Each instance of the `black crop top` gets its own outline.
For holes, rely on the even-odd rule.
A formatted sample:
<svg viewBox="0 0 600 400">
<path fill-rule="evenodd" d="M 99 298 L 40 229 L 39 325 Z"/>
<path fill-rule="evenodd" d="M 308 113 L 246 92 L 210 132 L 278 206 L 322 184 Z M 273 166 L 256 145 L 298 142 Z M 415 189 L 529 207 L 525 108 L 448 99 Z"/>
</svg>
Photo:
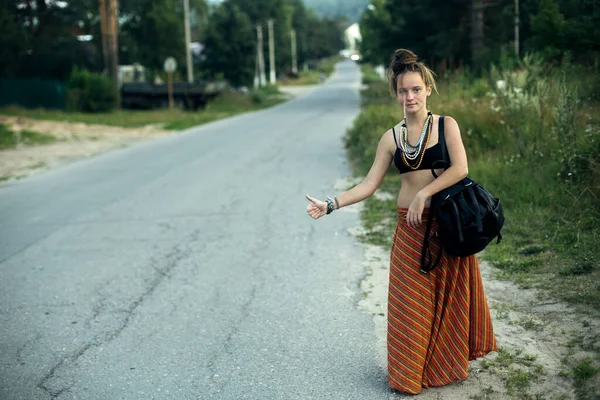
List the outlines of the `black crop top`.
<svg viewBox="0 0 600 400">
<path fill-rule="evenodd" d="M 443 159 L 442 148 L 440 143 L 440 139 L 444 132 L 438 132 L 438 143 L 426 149 L 420 166 L 416 170 L 429 170 L 431 169 L 434 162 Z M 393 129 L 394 140 L 396 144 L 396 150 L 394 156 L 394 163 L 401 174 L 414 171 L 415 169 L 412 169 L 405 164 L 402 158 L 402 150 L 398 147 L 398 143 L 396 136 L 395 129 Z M 442 117 L 440 117 L 440 123 L 437 125 L 443 129 L 443 124 Z"/>
</svg>

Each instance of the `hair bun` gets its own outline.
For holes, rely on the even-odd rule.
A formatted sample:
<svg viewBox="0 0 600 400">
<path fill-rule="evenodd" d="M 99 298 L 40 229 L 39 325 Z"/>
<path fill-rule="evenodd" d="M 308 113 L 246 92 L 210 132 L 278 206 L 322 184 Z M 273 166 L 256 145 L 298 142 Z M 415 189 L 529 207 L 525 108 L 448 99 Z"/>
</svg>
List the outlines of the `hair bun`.
<svg viewBox="0 0 600 400">
<path fill-rule="evenodd" d="M 392 56 L 392 60 L 394 64 L 400 64 L 407 65 L 417 63 L 418 61 L 417 55 L 413 52 L 409 50 L 405 49 L 397 49 Z"/>
</svg>

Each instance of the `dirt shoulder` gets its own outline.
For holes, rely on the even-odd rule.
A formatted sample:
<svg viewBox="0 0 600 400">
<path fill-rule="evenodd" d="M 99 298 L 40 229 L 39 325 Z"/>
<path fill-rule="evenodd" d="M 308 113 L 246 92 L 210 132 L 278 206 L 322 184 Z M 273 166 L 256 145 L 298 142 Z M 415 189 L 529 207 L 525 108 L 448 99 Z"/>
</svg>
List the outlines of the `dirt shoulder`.
<svg viewBox="0 0 600 400">
<path fill-rule="evenodd" d="M 457 384 L 425 390 L 418 397 L 422 399 L 491 399 L 596 399 L 593 387 L 581 388 L 576 385 L 577 377 L 572 377 L 568 364 L 580 365 L 583 360 L 595 357 L 593 346 L 599 346 L 600 320 L 579 313 L 572 307 L 558 301 L 542 300 L 538 291 L 521 289 L 511 282 L 495 279 L 495 268 L 488 263 L 480 260 L 480 267 L 491 312 L 499 350 L 481 359 L 470 362 L 469 378 Z M 365 298 L 359 304 L 360 309 L 372 315 L 378 344 L 378 358 L 384 372 L 386 367 L 387 291 L 389 268 L 389 249 L 371 245 L 365 245 L 367 275 L 360 285 Z M 404 398 L 399 394 L 395 398 Z"/>
<path fill-rule="evenodd" d="M 74 123 L 37 120 L 19 117 L 0 116 L 0 123 L 6 126 L 12 131 L 16 133 L 26 130 L 50 135 L 58 139 L 55 143 L 43 145 L 25 146 L 21 145 L 13 149 L 0 150 L 0 180 L 7 180 L 18 179 L 36 173 L 70 162 L 104 152 L 115 148 L 127 146 L 137 142 L 175 133 L 174 131 L 167 131 L 151 125 L 139 128 L 126 128 L 104 125 L 91 125 L 80 123 Z"/>
</svg>

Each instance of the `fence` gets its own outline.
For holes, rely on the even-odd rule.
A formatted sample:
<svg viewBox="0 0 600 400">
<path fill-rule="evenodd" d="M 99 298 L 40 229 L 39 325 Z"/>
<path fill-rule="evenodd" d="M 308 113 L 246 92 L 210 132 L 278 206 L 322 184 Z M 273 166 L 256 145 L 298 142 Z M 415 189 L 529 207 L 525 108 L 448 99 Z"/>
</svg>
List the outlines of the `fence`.
<svg viewBox="0 0 600 400">
<path fill-rule="evenodd" d="M 40 107 L 52 109 L 65 109 L 66 105 L 66 101 L 67 83 L 53 80 L 45 80 L 34 78 L 0 78 L 0 106 L 16 105 L 28 108 L 36 108 Z"/>
</svg>

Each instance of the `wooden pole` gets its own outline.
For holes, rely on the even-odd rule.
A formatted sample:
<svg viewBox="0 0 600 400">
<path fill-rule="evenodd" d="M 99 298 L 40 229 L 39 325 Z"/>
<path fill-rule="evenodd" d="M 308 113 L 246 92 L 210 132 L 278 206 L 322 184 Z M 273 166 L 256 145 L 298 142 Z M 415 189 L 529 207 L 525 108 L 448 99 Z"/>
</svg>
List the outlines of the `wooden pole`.
<svg viewBox="0 0 600 400">
<path fill-rule="evenodd" d="M 167 74 L 168 78 L 168 93 L 169 109 L 173 109 L 174 107 L 173 93 L 172 82 L 172 72 L 168 72 Z"/>
<path fill-rule="evenodd" d="M 266 77 L 265 72 L 263 42 L 263 36 L 262 27 L 260 24 L 256 26 L 257 32 L 258 57 L 260 75 L 259 76 L 259 84 L 261 87 L 266 86 Z"/>
<path fill-rule="evenodd" d="M 107 12 L 107 7 L 106 0 L 99 0 L 99 8 L 100 20 L 101 36 L 104 64 L 108 73 L 108 61 L 110 56 L 109 54 L 107 36 L 108 25 Z"/>
<path fill-rule="evenodd" d="M 292 71 L 295 75 L 296 74 L 298 73 L 297 60 L 297 47 L 296 36 L 296 32 L 293 28 L 291 31 L 291 41 L 292 61 Z"/>
<path fill-rule="evenodd" d="M 120 107 L 120 98 L 118 76 L 119 57 L 118 56 L 118 7 L 117 0 L 100 0 L 101 24 L 104 25 L 104 36 L 106 39 L 103 43 L 103 51 L 105 51 L 105 66 L 109 76 L 113 83 L 117 100 L 117 107 Z M 104 15 L 101 14 L 104 9 Z"/>
<path fill-rule="evenodd" d="M 191 39 L 190 23 L 189 6 L 189 0 L 184 0 L 184 21 L 185 37 L 186 55 L 187 73 L 188 83 L 193 83 L 194 78 L 193 77 L 193 69 L 191 53 L 190 45 Z"/>
<path fill-rule="evenodd" d="M 276 83 L 275 59 L 274 38 L 274 23 L 273 19 L 268 19 L 268 31 L 269 39 L 268 37 L 269 52 L 270 80 L 270 84 L 275 85 Z"/>
<path fill-rule="evenodd" d="M 515 52 L 516 56 L 519 57 L 519 18 L 520 20 L 519 11 L 519 0 L 515 0 L 514 22 L 514 28 L 515 44 L 514 42 Z"/>
</svg>

